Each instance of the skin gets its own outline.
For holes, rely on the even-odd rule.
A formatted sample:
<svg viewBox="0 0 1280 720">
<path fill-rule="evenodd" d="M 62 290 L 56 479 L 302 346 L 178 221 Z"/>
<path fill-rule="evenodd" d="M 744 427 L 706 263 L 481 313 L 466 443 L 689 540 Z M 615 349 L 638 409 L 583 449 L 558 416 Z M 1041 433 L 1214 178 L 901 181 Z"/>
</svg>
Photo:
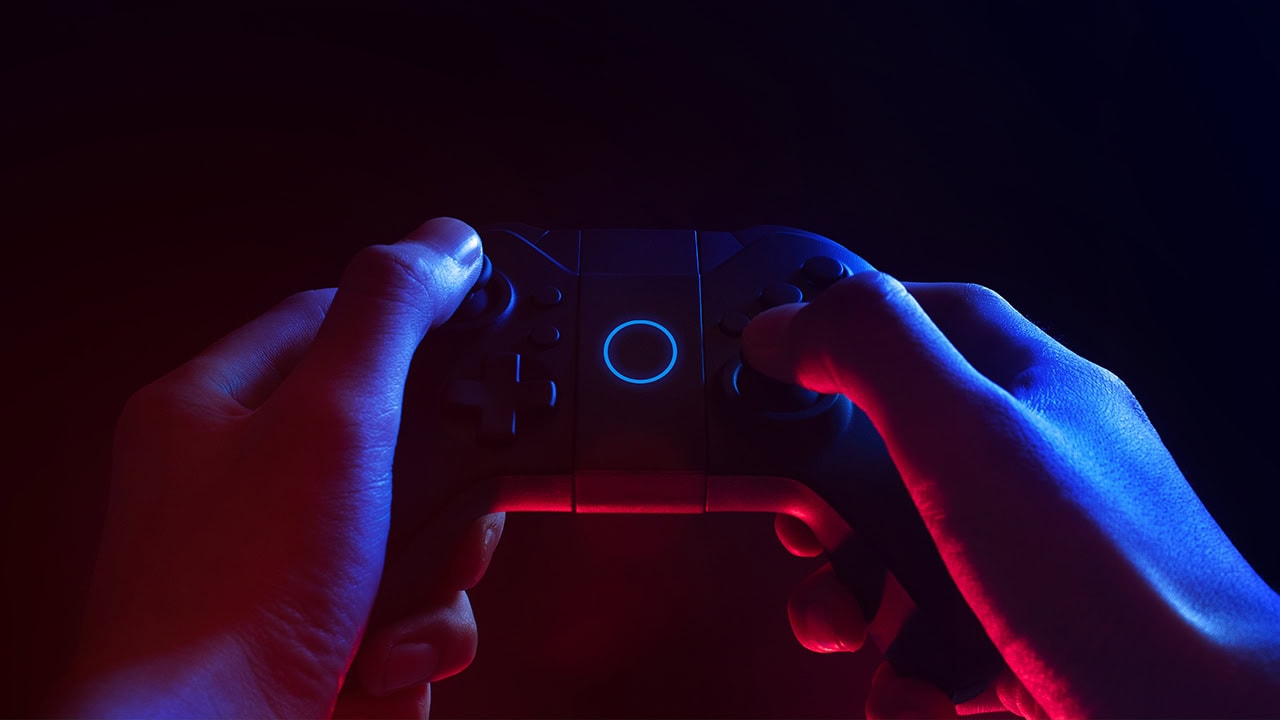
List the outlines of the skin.
<svg viewBox="0 0 1280 720">
<path fill-rule="evenodd" d="M 351 261 L 338 288 L 297 294 L 131 397 L 118 423 L 109 506 L 80 649 L 54 714 L 65 716 L 235 716 L 239 717 L 426 716 L 430 682 L 462 670 L 475 655 L 475 622 L 464 590 L 479 580 L 501 533 L 503 516 L 486 516 L 455 537 L 440 537 L 421 567 L 435 601 L 366 639 L 366 627 L 382 575 L 392 496 L 392 464 L 408 362 L 426 333 L 449 318 L 480 272 L 481 247 L 475 231 L 461 221 L 437 217 L 397 244 L 368 247 Z"/>
<path fill-rule="evenodd" d="M 765 374 L 821 392 L 845 394 L 866 412 L 881 435 L 956 584 L 1005 659 L 1010 670 L 982 700 L 957 709 L 938 690 L 880 668 L 867 707 L 869 717 L 948 717 L 960 712 L 1006 709 L 1027 717 L 1280 717 L 1280 599 L 1242 558 L 1197 498 L 1129 389 L 1112 373 L 1076 355 L 1033 326 L 997 294 L 977 285 L 901 282 L 870 271 L 842 280 L 811 303 L 778 307 L 756 316 L 743 335 L 743 358 Z M 789 609 L 798 639 L 819 651 L 855 650 L 866 639 L 865 625 L 852 598 L 824 568 L 799 587 Z M 782 521 L 776 526 L 785 546 L 811 555 L 816 542 L 801 529 Z"/>
<path fill-rule="evenodd" d="M 481 518 L 459 535 L 442 531 L 421 566 L 427 602 L 416 612 L 365 637 L 382 575 L 392 491 L 392 462 L 409 359 L 428 332 L 452 314 L 479 272 L 480 239 L 461 221 L 437 217 L 395 245 L 370 247 L 354 258 L 337 289 L 297 294 L 133 396 L 118 423 L 109 509 L 81 644 L 54 715 L 67 716 L 427 716 L 431 682 L 462 670 L 475 655 L 475 624 L 464 592 L 482 576 L 503 527 L 501 515 Z M 744 334 L 744 356 L 762 372 L 823 392 L 843 392 L 866 411 L 880 431 L 957 585 L 1004 656 L 1010 671 L 978 702 L 957 709 L 937 690 L 882 666 L 873 679 L 869 717 L 943 717 L 1002 707 L 1026 717 L 1280 716 L 1280 601 L 1240 556 L 1196 498 L 1133 396 L 1115 376 L 1061 347 L 989 290 L 971 285 L 900 283 L 880 273 L 863 273 L 838 283 L 812 304 L 775 307 L 754 319 Z M 826 567 L 800 585 L 787 608 L 798 639 L 813 650 L 856 651 L 867 635 L 855 602 Z M 779 520 L 778 535 L 798 555 L 820 550 L 803 529 Z"/>
</svg>

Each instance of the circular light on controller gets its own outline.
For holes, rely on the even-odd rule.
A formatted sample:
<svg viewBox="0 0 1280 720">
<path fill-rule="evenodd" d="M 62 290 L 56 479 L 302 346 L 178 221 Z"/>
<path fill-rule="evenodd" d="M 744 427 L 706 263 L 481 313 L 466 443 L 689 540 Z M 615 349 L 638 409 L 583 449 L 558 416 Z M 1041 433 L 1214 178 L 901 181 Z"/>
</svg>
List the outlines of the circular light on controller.
<svg viewBox="0 0 1280 720">
<path fill-rule="evenodd" d="M 603 346 L 603 355 L 606 366 L 613 375 L 626 382 L 636 384 L 647 384 L 655 382 L 668 375 L 674 367 L 677 357 L 677 345 L 672 333 L 659 323 L 648 320 L 632 320 L 617 325 L 608 335 Z M 655 375 L 645 378 L 638 378 L 625 375 L 615 367 L 610 357 L 610 347 L 616 335 L 621 331 L 631 326 L 648 326 L 658 330 L 665 336 L 671 347 L 671 357 L 666 367 Z"/>
</svg>

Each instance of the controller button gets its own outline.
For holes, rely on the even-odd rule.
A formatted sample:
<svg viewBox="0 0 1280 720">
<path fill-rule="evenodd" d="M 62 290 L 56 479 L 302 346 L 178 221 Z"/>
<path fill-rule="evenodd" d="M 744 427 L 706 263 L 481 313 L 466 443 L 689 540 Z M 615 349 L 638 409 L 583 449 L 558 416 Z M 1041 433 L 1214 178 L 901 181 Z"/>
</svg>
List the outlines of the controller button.
<svg viewBox="0 0 1280 720">
<path fill-rule="evenodd" d="M 529 337 L 531 343 L 536 347 L 544 349 L 552 347 L 558 343 L 561 337 L 560 331 L 553 325 L 548 324 L 539 326 L 530 332 Z"/>
<path fill-rule="evenodd" d="M 802 272 L 817 285 L 824 286 L 834 283 L 845 275 L 846 270 L 842 263 L 834 258 L 827 256 L 816 256 L 805 261 L 802 267 Z"/>
<path fill-rule="evenodd" d="M 760 296 L 762 306 L 767 309 L 786 304 L 801 302 L 803 296 L 802 291 L 796 286 L 785 283 L 778 283 L 763 289 Z"/>
<path fill-rule="evenodd" d="M 603 350 L 604 363 L 614 376 L 629 383 L 642 385 L 656 382 L 669 374 L 674 367 L 678 356 L 678 350 L 674 337 L 670 331 L 660 324 L 649 320 L 631 320 L 618 325 L 606 337 Z"/>
<path fill-rule="evenodd" d="M 721 316 L 719 323 L 720 329 L 726 334 L 733 337 L 737 337 L 741 335 L 751 318 L 744 313 L 736 311 L 730 311 Z"/>
<path fill-rule="evenodd" d="M 445 400 L 448 405 L 478 413 L 480 421 L 478 439 L 484 445 L 509 444 L 515 440 L 517 413 L 524 411 L 554 408 L 556 403 L 556 386 L 552 380 L 521 380 L 520 375 L 520 355 L 515 353 L 498 353 L 488 356 L 485 365 L 484 380 L 455 380 L 446 388 Z"/>
<path fill-rule="evenodd" d="M 562 294 L 560 290 L 554 286 L 548 285 L 544 285 L 536 290 L 532 296 L 533 302 L 540 307 L 547 308 L 554 306 L 560 302 L 562 298 Z"/>
</svg>

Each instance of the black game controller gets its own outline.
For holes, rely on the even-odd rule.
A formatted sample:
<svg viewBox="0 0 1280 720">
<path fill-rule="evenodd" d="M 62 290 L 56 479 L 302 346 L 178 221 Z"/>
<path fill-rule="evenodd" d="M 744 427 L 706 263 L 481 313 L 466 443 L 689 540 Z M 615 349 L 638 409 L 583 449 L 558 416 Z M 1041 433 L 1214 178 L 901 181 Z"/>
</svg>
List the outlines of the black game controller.
<svg viewBox="0 0 1280 720">
<path fill-rule="evenodd" d="M 842 395 L 823 395 L 771 380 L 742 363 L 738 338 L 752 315 L 775 305 L 810 300 L 841 278 L 871 268 L 864 260 L 829 239 L 790 227 L 760 226 L 734 233 L 654 230 L 549 231 L 509 223 L 480 231 L 486 254 L 482 276 L 450 321 L 433 331 L 414 358 L 406 387 L 384 591 L 411 574 L 424 526 L 455 525 L 496 511 L 604 513 L 770 512 L 791 515 L 807 524 L 828 552 L 838 578 L 853 591 L 871 625 L 871 635 L 899 674 L 927 680 L 962 703 L 989 687 L 1004 663 L 952 581 L 869 418 Z"/>
</svg>

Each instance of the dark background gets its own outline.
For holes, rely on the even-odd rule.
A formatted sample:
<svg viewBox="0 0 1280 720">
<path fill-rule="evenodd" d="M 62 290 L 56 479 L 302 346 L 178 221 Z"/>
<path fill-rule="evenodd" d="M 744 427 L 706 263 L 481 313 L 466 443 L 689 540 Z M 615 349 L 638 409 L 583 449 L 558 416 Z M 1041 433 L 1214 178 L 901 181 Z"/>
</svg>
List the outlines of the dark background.
<svg viewBox="0 0 1280 720">
<path fill-rule="evenodd" d="M 278 3 L 183 5 L 181 10 L 141 6 L 7 5 L 0 22 L 0 207 L 4 380 L 4 655 L 0 710 L 30 715 L 72 648 L 105 498 L 113 417 L 128 394 L 291 292 L 335 284 L 345 261 L 362 245 L 392 241 L 427 218 L 449 214 L 476 224 L 511 218 L 547 227 L 686 227 L 729 230 L 759 223 L 791 224 L 830 236 L 902 279 L 975 281 L 991 286 L 1079 353 L 1113 370 L 1132 387 L 1205 504 L 1273 588 L 1280 580 L 1274 513 L 1276 267 L 1280 17 L 1275 4 L 781 3 L 658 10 L 645 3 L 610 3 L 587 9 L 545 4 Z M 858 716 L 875 655 L 813 656 L 792 640 L 783 607 L 789 590 L 815 563 L 786 556 L 765 517 L 513 517 L 488 577 L 473 593 L 482 641 L 474 668 L 435 687 L 436 716 Z"/>
</svg>

